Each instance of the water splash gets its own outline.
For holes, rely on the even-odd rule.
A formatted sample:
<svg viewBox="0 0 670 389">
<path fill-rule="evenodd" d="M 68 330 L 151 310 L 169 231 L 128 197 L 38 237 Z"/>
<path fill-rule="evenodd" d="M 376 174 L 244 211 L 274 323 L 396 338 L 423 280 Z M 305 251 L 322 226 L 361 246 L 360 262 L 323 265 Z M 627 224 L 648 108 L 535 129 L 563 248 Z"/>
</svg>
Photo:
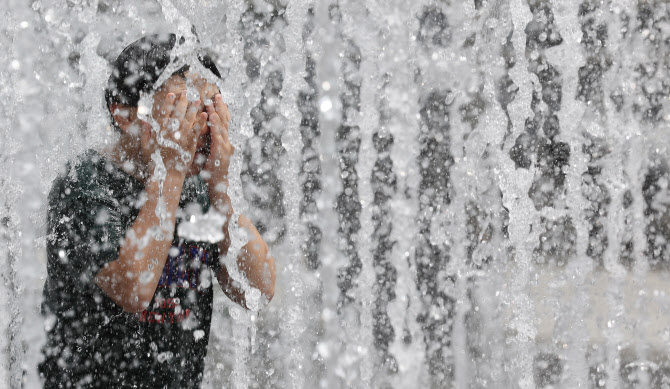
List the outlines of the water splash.
<svg viewBox="0 0 670 389">
<path fill-rule="evenodd" d="M 659 387 L 669 377 L 667 311 L 668 171 L 666 154 L 668 121 L 667 7 L 661 1 L 521 1 L 413 2 L 368 0 L 364 2 L 260 1 L 222 3 L 162 0 L 157 2 L 39 2 L 0 5 L 11 21 L 0 29 L 0 41 L 10 49 L 0 59 L 0 121 L 3 150 L 0 161 L 11 182 L 23 190 L 21 203 L 2 200 L 10 215 L 0 240 L 10 243 L 14 258 L 4 275 L 12 306 L 1 325 L 12 335 L 1 378 L 17 383 L 25 367 L 26 387 L 39 386 L 35 372 L 42 320 L 38 313 L 43 218 L 39 205 L 62 163 L 88 146 L 114 142 L 99 91 L 107 75 L 106 65 L 127 43 L 148 32 L 172 30 L 185 40 L 178 48 L 179 61 L 208 76 L 194 56 L 193 23 L 225 76 L 217 82 L 232 113 L 231 138 L 236 150 L 231 166 L 230 192 L 235 213 L 231 229 L 233 259 L 246 240 L 236 223 L 239 214 L 250 216 L 270 243 L 279 268 L 277 293 L 272 303 L 257 313 L 217 307 L 208 354 L 208 387 L 500 387 Z M 214 242 L 220 219 L 189 214 L 178 233 Z M 229 258 L 234 280 L 246 281 Z M 247 290 L 250 301 L 256 301 L 259 291 Z M 151 95 L 141 100 L 148 108 Z"/>
</svg>

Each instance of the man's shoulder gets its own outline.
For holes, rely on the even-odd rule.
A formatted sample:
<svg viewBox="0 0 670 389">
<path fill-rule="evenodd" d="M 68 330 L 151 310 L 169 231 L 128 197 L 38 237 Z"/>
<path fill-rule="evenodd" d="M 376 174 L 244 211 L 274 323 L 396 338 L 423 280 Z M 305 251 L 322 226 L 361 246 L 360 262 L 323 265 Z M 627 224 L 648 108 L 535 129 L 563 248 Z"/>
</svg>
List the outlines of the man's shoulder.
<svg viewBox="0 0 670 389">
<path fill-rule="evenodd" d="M 87 200 L 92 200 L 115 203 L 114 189 L 123 186 L 127 187 L 129 185 L 118 182 L 126 180 L 125 174 L 117 167 L 95 150 L 87 150 L 66 163 L 65 171 L 54 180 L 49 195 L 49 204 L 65 204 L 69 206 L 83 203 Z"/>
</svg>

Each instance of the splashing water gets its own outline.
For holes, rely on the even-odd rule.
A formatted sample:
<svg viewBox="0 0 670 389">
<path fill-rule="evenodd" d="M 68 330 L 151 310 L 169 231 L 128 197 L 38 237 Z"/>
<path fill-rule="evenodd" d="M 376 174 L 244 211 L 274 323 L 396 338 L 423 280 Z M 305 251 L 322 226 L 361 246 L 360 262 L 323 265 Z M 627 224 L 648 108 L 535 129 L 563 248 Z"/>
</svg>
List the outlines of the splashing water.
<svg viewBox="0 0 670 389">
<path fill-rule="evenodd" d="M 27 3 L 3 2 L 0 8 L 8 23 L 0 28 L 0 165 L 5 173 L 0 179 L 0 260 L 4 264 L 1 327 L 5 332 L 0 380 L 9 387 L 40 387 L 36 369 L 47 321 L 38 312 L 46 268 L 45 199 L 52 182 L 66 162 L 89 147 L 101 147 L 115 141 L 102 96 L 109 64 L 126 44 L 147 33 L 172 32 L 183 38 L 159 84 L 185 63 L 219 87 L 231 112 L 230 139 L 236 151 L 231 162 L 229 193 L 233 202 L 230 254 L 223 260 L 231 275 L 246 291 L 252 311 L 241 310 L 218 290 L 202 387 L 575 388 L 660 388 L 670 385 L 670 274 L 670 172 L 667 159 L 670 104 L 670 7 L 664 2 L 605 0 L 494 0 L 448 1 L 260 0 L 237 2 L 160 0 L 156 2 L 38 0 Z M 234 260 L 248 236 L 236 223 L 240 214 L 250 217 L 270 246 L 278 270 L 275 299 L 265 308 L 259 291 L 251 288 Z M 184 212 L 178 233 L 190 239 L 215 242 L 222 238 L 223 215 Z M 212 55 L 224 78 L 217 80 L 198 62 L 194 51 L 201 45 Z M 153 96 L 142 95 L 139 105 L 150 108 Z"/>
</svg>

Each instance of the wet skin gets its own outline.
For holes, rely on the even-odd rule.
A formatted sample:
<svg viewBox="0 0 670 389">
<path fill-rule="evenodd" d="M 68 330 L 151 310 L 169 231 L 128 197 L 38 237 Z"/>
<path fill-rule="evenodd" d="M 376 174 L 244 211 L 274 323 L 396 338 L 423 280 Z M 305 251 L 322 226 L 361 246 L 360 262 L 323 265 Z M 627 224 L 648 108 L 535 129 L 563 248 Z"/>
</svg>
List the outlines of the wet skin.
<svg viewBox="0 0 670 389">
<path fill-rule="evenodd" d="M 112 152 L 113 158 L 122 165 L 131 161 L 132 173 L 144 180 L 148 199 L 132 226 L 133 236 L 144 236 L 153 228 L 160 226 L 166 236 L 171 236 L 175 223 L 175 217 L 184 178 L 200 173 L 207 185 L 212 209 L 226 216 L 228 220 L 223 227 L 224 239 L 218 243 L 220 254 L 227 255 L 230 244 L 229 226 L 233 213 L 231 201 L 227 193 L 229 164 L 234 151 L 228 136 L 228 126 L 230 115 L 217 87 L 196 74 L 186 72 L 184 77 L 177 75 L 170 77 L 153 96 L 152 118 L 159 126 L 160 136 L 171 141 L 176 147 L 159 143 L 150 123 L 138 116 L 138 108 L 116 105 L 110 106 L 115 120 L 122 131 L 121 139 Z M 153 240 L 142 250 L 129 235 L 123 243 L 118 259 L 107 264 L 96 276 L 96 283 L 127 312 L 138 312 L 145 309 L 154 294 L 171 242 L 163 239 Z M 268 303 L 274 295 L 275 265 L 267 245 L 251 221 L 242 214 L 235 223 L 247 231 L 249 239 L 237 256 L 237 266 L 252 287 L 259 289 Z M 232 280 L 226 267 L 222 266 L 216 276 L 220 285 L 230 299 L 247 308 L 245 293 L 240 284 Z M 166 219 L 158 219 L 155 212 L 158 196 L 163 186 L 153 168 L 155 153 L 159 153 L 167 171 L 164 180 L 163 200 L 166 205 Z M 199 99 L 190 102 L 186 96 L 189 85 L 198 92 Z M 190 154 L 190 160 L 181 158 L 184 151 Z M 159 263 L 152 265 L 151 259 L 159 259 Z M 139 280 L 143 274 L 148 281 Z"/>
<path fill-rule="evenodd" d="M 175 75 L 168 79 L 154 94 L 154 104 L 152 112 L 153 117 L 160 125 L 170 113 L 175 116 L 174 106 L 181 98 L 181 93 L 187 90 L 189 86 L 198 93 L 200 100 L 188 103 L 188 110 L 193 110 L 207 114 L 207 122 L 200 131 L 197 141 L 195 154 L 187 175 L 199 174 L 205 166 L 212 149 L 212 141 L 215 140 L 215 147 L 216 157 L 222 162 L 229 159 L 232 149 L 228 137 L 228 129 L 230 117 L 227 105 L 223 101 L 217 86 L 209 82 L 204 78 L 195 73 L 186 72 L 184 76 Z M 174 103 L 169 99 L 173 94 L 176 98 Z M 219 168 L 212 164 L 209 168 Z"/>
</svg>

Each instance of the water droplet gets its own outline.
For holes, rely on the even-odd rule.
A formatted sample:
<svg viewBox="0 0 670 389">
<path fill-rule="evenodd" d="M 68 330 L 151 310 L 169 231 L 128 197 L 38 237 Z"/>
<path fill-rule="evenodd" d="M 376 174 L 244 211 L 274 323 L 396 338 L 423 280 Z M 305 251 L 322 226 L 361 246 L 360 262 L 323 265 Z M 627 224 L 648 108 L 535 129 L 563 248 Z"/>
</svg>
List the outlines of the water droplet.
<svg viewBox="0 0 670 389">
<path fill-rule="evenodd" d="M 325 113 L 329 111 L 334 107 L 330 98 L 326 96 L 325 96 L 320 99 L 319 108 L 320 106 L 320 111 Z"/>
</svg>

